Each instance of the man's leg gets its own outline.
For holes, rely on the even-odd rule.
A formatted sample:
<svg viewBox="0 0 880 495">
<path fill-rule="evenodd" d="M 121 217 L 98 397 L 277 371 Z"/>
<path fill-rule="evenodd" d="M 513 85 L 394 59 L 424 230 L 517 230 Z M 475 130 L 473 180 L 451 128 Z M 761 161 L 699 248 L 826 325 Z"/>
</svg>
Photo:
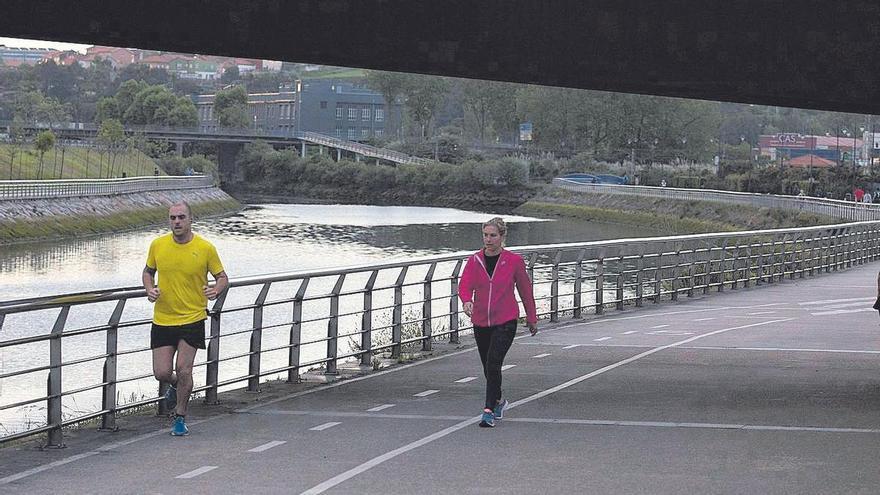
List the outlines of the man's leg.
<svg viewBox="0 0 880 495">
<path fill-rule="evenodd" d="M 176 410 L 177 415 L 186 416 L 188 401 L 193 388 L 193 384 L 192 371 L 197 349 L 182 339 L 178 342 L 178 350 L 176 366 L 177 390 L 177 394 L 178 400 Z"/>
<path fill-rule="evenodd" d="M 177 379 L 172 370 L 173 361 L 175 350 L 174 346 L 164 346 L 152 349 L 152 360 L 154 377 L 159 381 L 175 385 Z"/>
</svg>

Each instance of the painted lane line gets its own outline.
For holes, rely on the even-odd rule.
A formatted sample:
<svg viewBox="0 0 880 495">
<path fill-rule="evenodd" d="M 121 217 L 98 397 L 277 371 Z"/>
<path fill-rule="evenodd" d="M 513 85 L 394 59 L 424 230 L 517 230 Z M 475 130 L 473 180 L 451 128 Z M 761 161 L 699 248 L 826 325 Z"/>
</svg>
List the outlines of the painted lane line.
<svg viewBox="0 0 880 495">
<path fill-rule="evenodd" d="M 608 336 L 594 339 L 593 340 L 597 342 L 601 341 L 605 341 L 610 339 L 613 337 L 606 337 Z"/>
<path fill-rule="evenodd" d="M 79 460 L 99 454 L 96 450 L 72 456 L 64 459 L 40 466 L 12 475 L 0 479 L 0 485 L 7 484 L 38 473 Z"/>
<path fill-rule="evenodd" d="M 683 422 L 657 421 L 643 421 L 600 419 L 540 418 L 518 417 L 511 417 L 508 422 L 539 424 L 556 424 L 598 426 L 652 427 L 669 428 L 733 429 L 744 430 L 783 431 L 854 433 L 863 433 L 880 434 L 880 429 L 809 426 L 767 425 Z M 264 415 L 283 415 L 383 419 L 410 420 L 423 422 L 427 420 L 445 421 L 443 420 L 470 421 L 470 416 L 456 415 L 384 414 L 373 414 L 338 411 L 311 411 L 271 410 L 258 413 Z"/>
<path fill-rule="evenodd" d="M 340 424 L 342 423 L 338 422 L 328 422 L 323 424 L 322 424 L 309 429 L 309 431 L 322 431 L 331 428 Z"/>
<path fill-rule="evenodd" d="M 455 383 L 467 383 L 471 381 L 476 380 L 477 377 L 470 376 L 468 377 L 462 378 L 458 380 L 455 381 Z"/>
<path fill-rule="evenodd" d="M 575 344 L 573 345 L 569 345 L 561 348 L 564 350 L 572 349 L 580 346 L 580 344 Z"/>
<path fill-rule="evenodd" d="M 177 479 L 188 479 L 196 477 L 202 474 L 206 473 L 215 469 L 219 466 L 204 466 L 194 470 L 180 475 L 175 477 Z"/>
<path fill-rule="evenodd" d="M 249 450 L 247 452 L 257 453 L 265 451 L 275 447 L 286 443 L 286 441 L 272 441 L 267 443 Z"/>
<path fill-rule="evenodd" d="M 420 439 L 378 456 L 322 482 L 303 492 L 302 495 L 317 495 L 377 466 L 387 461 L 463 429 L 471 426 L 479 420 L 482 416 L 475 416 Z M 717 330 L 666 345 L 654 348 L 631 357 L 601 368 L 520 400 L 511 403 L 508 407 L 515 407 L 526 404 L 577 384 L 581 382 L 656 353 L 668 349 L 683 345 L 705 337 L 717 335 L 729 331 L 791 321 L 795 318 L 788 318 L 771 321 L 761 322 Z"/>
<path fill-rule="evenodd" d="M 860 301 L 868 302 L 869 301 L 873 301 L 877 298 L 873 297 L 864 297 L 862 298 L 836 299 L 803 302 L 797 303 L 801 306 L 818 305 L 823 305 L 839 303 L 844 303 Z"/>
<path fill-rule="evenodd" d="M 773 314 L 776 312 L 774 311 L 764 311 L 762 312 L 757 312 L 747 313 L 748 316 L 752 316 L 769 314 Z"/>
<path fill-rule="evenodd" d="M 694 322 L 698 322 L 715 320 L 717 318 L 713 317 L 710 317 L 706 318 L 702 318 L 691 320 Z"/>
<path fill-rule="evenodd" d="M 655 329 L 664 328 L 671 326 L 668 324 L 663 324 L 661 325 L 657 325 L 649 328 Z"/>
<path fill-rule="evenodd" d="M 813 316 L 835 315 L 840 314 L 846 314 L 864 312 L 872 312 L 877 311 L 872 308 L 868 307 L 867 308 L 863 308 L 848 310 L 836 310 L 820 312 L 809 313 Z"/>
<path fill-rule="evenodd" d="M 761 351 L 784 352 L 828 353 L 859 354 L 876 355 L 880 355 L 880 350 L 865 350 L 843 349 L 821 349 L 799 348 L 763 347 L 727 347 L 705 346 L 682 346 L 683 349 L 711 350 Z"/>
<path fill-rule="evenodd" d="M 428 390 L 412 395 L 415 397 L 426 397 L 428 396 L 439 392 L 439 390 L 435 390 L 431 389 L 433 390 Z"/>
<path fill-rule="evenodd" d="M 627 332 L 623 332 L 622 335 L 629 335 L 638 333 L 638 331 L 625 331 Z"/>
<path fill-rule="evenodd" d="M 542 358 L 552 355 L 549 353 L 543 353 L 530 357 L 533 359 Z"/>
<path fill-rule="evenodd" d="M 503 365 L 501 368 L 502 371 L 504 371 L 508 370 L 517 366 L 518 365 L 513 364 L 509 364 L 507 365 Z"/>
<path fill-rule="evenodd" d="M 369 412 L 376 412 L 384 410 L 395 406 L 395 404 L 384 404 L 377 406 L 366 410 Z"/>
<path fill-rule="evenodd" d="M 677 331 L 673 331 L 659 330 L 661 331 L 646 332 L 647 335 L 657 335 L 672 336 L 676 336 L 693 335 L 695 332 Z"/>
<path fill-rule="evenodd" d="M 856 307 L 865 307 L 867 302 L 874 302 L 872 301 L 861 301 L 857 302 L 842 304 L 836 304 L 828 305 L 821 309 L 842 309 Z"/>
</svg>

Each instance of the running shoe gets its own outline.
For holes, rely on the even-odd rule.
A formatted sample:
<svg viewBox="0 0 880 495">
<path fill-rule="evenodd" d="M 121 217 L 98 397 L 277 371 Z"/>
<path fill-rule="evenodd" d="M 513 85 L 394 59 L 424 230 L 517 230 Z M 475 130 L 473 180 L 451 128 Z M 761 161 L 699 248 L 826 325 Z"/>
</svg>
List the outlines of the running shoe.
<svg viewBox="0 0 880 495">
<path fill-rule="evenodd" d="M 479 424 L 480 427 L 495 427 L 495 418 L 494 413 L 490 410 L 487 409 L 483 411 L 480 423 Z"/>
<path fill-rule="evenodd" d="M 497 421 L 503 419 L 503 412 L 507 407 L 509 403 L 506 399 L 503 399 L 499 402 L 498 402 L 493 410 L 494 417 Z"/>
<path fill-rule="evenodd" d="M 172 426 L 171 435 L 174 436 L 184 436 L 189 435 L 189 431 L 186 425 L 184 417 L 180 416 L 176 416 Z"/>
<path fill-rule="evenodd" d="M 164 396 L 165 406 L 167 410 L 174 410 L 177 404 L 177 391 L 175 387 L 169 385 L 169 387 L 167 388 Z"/>
</svg>

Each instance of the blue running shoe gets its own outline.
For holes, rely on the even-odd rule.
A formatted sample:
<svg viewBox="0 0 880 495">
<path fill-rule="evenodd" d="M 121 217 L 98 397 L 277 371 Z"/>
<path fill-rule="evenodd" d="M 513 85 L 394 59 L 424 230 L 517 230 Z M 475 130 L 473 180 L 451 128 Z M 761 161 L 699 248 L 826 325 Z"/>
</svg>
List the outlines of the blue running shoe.
<svg viewBox="0 0 880 495">
<path fill-rule="evenodd" d="M 164 397 L 165 405 L 166 409 L 170 411 L 175 409 L 177 402 L 177 391 L 175 387 L 170 385 L 166 390 Z"/>
<path fill-rule="evenodd" d="M 507 407 L 509 403 L 506 399 L 502 399 L 500 402 L 499 401 L 493 410 L 494 419 L 498 420 L 503 419 L 503 412 Z"/>
<path fill-rule="evenodd" d="M 189 435 L 189 431 L 186 425 L 184 417 L 180 416 L 176 416 L 172 426 L 171 435 L 174 436 L 184 436 Z"/>
<path fill-rule="evenodd" d="M 495 427 L 495 417 L 493 412 L 488 410 L 484 410 L 482 414 L 481 420 L 479 424 L 480 427 Z"/>
</svg>

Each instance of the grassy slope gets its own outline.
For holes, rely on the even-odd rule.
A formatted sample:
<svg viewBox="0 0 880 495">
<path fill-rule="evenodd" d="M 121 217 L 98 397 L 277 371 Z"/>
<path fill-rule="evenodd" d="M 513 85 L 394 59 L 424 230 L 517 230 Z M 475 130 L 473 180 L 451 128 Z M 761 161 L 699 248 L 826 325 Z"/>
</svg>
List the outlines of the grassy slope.
<svg viewBox="0 0 880 495">
<path fill-rule="evenodd" d="M 61 167 L 62 149 L 52 150 L 45 153 L 43 159 L 43 179 L 94 178 L 107 177 L 112 156 L 108 153 L 99 153 L 95 148 L 66 147 L 64 151 L 63 171 Z M 7 144 L 0 144 L 0 180 L 21 179 L 37 179 L 39 168 L 39 154 L 32 145 L 14 146 Z M 123 172 L 129 177 L 141 175 L 152 175 L 156 164 L 151 158 L 138 151 L 119 153 L 116 158 L 113 177 L 121 177 Z M 14 159 L 10 176 L 10 162 L 14 151 Z M 161 168 L 160 174 L 165 175 Z"/>
</svg>

